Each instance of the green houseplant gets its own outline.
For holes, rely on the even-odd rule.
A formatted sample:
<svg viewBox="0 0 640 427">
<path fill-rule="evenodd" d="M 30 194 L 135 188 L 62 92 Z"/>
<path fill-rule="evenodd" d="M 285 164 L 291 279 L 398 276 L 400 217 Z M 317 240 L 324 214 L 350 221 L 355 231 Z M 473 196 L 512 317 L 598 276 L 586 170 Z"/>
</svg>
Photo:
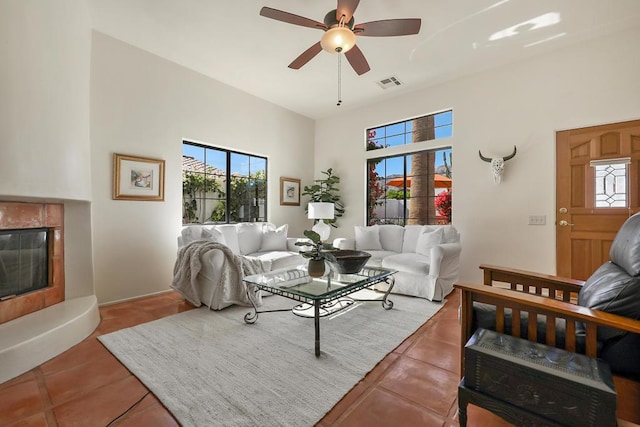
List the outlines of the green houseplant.
<svg viewBox="0 0 640 427">
<path fill-rule="evenodd" d="M 308 268 L 308 272 L 311 277 L 321 277 L 325 271 L 325 267 L 323 251 L 332 250 L 335 248 L 329 243 L 324 243 L 322 242 L 319 234 L 311 230 L 306 230 L 302 233 L 311 241 L 303 241 L 294 243 L 297 246 L 307 247 L 311 246 L 311 249 L 305 250 L 301 250 L 300 253 L 303 257 L 309 259 Z"/>
<path fill-rule="evenodd" d="M 326 178 L 314 180 L 314 184 L 309 186 L 305 186 L 301 195 L 310 197 L 309 202 L 319 202 L 334 203 L 334 219 L 327 219 L 323 221 L 337 229 L 337 218 L 341 217 L 345 211 L 343 203 L 340 201 L 339 188 L 337 188 L 337 183 L 338 185 L 341 179 L 337 176 L 333 175 L 332 167 L 320 173 L 326 175 Z"/>
</svg>

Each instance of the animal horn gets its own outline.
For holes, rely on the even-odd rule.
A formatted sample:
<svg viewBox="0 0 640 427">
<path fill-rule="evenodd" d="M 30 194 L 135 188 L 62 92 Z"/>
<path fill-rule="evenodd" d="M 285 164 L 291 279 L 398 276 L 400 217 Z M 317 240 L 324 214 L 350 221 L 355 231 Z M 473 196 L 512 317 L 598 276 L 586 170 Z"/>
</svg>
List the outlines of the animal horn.
<svg viewBox="0 0 640 427">
<path fill-rule="evenodd" d="M 479 155 L 480 157 L 483 161 L 491 163 L 492 159 L 486 157 L 482 155 L 481 151 L 479 149 Z"/>
<path fill-rule="evenodd" d="M 508 156 L 504 157 L 503 158 L 503 159 L 505 162 L 515 157 L 517 150 L 516 146 L 514 144 L 514 150 L 512 154 Z"/>
</svg>

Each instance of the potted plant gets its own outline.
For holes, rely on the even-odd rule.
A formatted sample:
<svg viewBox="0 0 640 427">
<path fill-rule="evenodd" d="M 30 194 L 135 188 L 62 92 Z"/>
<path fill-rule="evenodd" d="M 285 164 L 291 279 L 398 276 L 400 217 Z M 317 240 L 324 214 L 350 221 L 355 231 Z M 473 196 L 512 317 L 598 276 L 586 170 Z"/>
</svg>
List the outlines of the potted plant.
<svg viewBox="0 0 640 427">
<path fill-rule="evenodd" d="M 340 195 L 336 194 L 339 190 L 336 185 L 340 183 L 340 178 L 334 175 L 333 175 L 332 167 L 325 171 L 320 172 L 328 177 L 321 179 L 317 179 L 313 185 L 304 187 L 301 195 L 310 197 L 310 202 L 320 202 L 333 203 L 335 211 L 335 219 L 327 219 L 323 221 L 336 229 L 338 227 L 336 221 L 340 217 L 344 214 L 345 210 L 343 203 L 340 200 Z"/>
<path fill-rule="evenodd" d="M 325 271 L 325 261 L 323 252 L 334 249 L 330 243 L 324 243 L 322 242 L 319 234 L 311 230 L 306 230 L 302 233 L 311 241 L 297 242 L 295 244 L 296 246 L 311 247 L 311 249 L 305 250 L 301 250 L 300 253 L 303 257 L 309 259 L 308 266 L 308 274 L 312 277 L 321 277 Z"/>
</svg>

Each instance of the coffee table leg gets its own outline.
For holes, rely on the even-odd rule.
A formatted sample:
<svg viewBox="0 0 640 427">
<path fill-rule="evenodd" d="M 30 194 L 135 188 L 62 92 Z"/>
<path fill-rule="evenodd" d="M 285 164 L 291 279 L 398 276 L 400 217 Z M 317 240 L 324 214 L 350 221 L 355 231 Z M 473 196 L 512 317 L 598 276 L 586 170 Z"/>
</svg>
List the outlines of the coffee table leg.
<svg viewBox="0 0 640 427">
<path fill-rule="evenodd" d="M 314 301 L 314 312 L 315 334 L 315 355 L 320 357 L 320 301 Z"/>
</svg>

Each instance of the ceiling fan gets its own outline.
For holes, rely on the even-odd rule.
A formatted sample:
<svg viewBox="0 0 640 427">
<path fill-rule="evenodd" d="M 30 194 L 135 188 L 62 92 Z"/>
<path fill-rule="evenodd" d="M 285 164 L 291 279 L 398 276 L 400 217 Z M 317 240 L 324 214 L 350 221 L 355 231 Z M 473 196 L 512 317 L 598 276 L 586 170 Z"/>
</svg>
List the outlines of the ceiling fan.
<svg viewBox="0 0 640 427">
<path fill-rule="evenodd" d="M 298 69 L 303 66 L 323 50 L 332 53 L 344 53 L 347 59 L 357 74 L 361 75 L 369 71 L 370 67 L 362 52 L 356 44 L 356 36 L 373 36 L 380 37 L 410 35 L 418 34 L 422 20 L 418 18 L 378 20 L 354 25 L 354 13 L 360 0 L 337 0 L 337 8 L 327 13 L 323 23 L 287 12 L 267 7 L 263 7 L 260 12 L 261 16 L 296 25 L 323 30 L 325 32 L 320 41 L 310 47 L 289 64 L 289 68 Z"/>
</svg>

